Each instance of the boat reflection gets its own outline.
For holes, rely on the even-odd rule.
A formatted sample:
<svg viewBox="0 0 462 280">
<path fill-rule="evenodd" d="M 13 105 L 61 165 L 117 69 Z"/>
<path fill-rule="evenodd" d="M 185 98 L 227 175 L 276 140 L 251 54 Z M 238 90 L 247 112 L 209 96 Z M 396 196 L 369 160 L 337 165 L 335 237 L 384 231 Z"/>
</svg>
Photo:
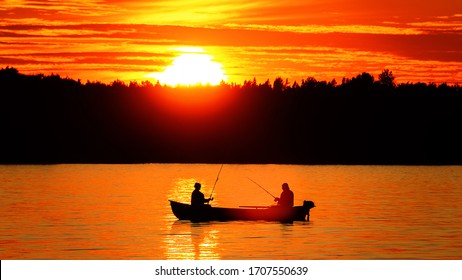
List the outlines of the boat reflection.
<svg viewBox="0 0 462 280">
<path fill-rule="evenodd" d="M 218 243 L 217 236 L 220 232 L 214 228 L 212 223 L 192 223 L 188 221 L 175 221 L 171 226 L 170 233 L 165 236 L 163 241 L 165 248 L 165 259 L 170 260 L 187 260 L 220 259 L 220 256 L 218 252 Z"/>
</svg>

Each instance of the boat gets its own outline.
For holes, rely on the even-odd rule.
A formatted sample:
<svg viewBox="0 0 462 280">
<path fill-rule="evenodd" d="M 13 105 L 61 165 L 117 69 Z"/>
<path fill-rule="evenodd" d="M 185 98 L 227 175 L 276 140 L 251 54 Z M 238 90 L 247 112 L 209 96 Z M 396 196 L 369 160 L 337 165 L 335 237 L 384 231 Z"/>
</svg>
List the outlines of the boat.
<svg viewBox="0 0 462 280">
<path fill-rule="evenodd" d="M 309 221 L 310 215 L 310 210 L 315 206 L 314 202 L 305 200 L 302 206 L 287 207 L 277 206 L 242 206 L 239 208 L 233 208 L 215 207 L 208 204 L 198 207 L 193 207 L 189 204 L 169 200 L 173 214 L 180 220 L 189 220 L 193 222 L 214 221 L 233 221 L 237 220 L 246 221 L 277 221 L 282 222 L 305 221 Z"/>
</svg>

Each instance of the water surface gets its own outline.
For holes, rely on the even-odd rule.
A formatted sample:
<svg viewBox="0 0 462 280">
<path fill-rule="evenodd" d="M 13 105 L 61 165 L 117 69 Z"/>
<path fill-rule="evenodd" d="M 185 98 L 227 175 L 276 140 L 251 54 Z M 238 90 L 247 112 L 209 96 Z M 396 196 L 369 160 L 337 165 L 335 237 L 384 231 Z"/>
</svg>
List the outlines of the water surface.
<svg viewBox="0 0 462 280">
<path fill-rule="evenodd" d="M 223 222 L 193 223 L 177 220 L 171 213 L 168 198 L 188 203 L 194 182 L 199 181 L 206 196 L 211 193 L 220 165 L 144 164 L 140 165 L 64 165 L 0 166 L 0 207 L 2 214 L 0 221 L 0 259 L 462 259 L 462 166 L 423 167 L 419 166 L 311 166 L 289 165 L 224 165 L 213 194 L 213 205 L 231 207 L 242 205 L 271 205 L 273 198 L 247 179 L 253 179 L 273 194 L 279 196 L 282 182 L 288 182 L 295 194 L 295 202 L 298 206 L 305 200 L 313 200 L 317 207 L 311 210 L 311 221 L 286 224 L 271 222 Z"/>
</svg>

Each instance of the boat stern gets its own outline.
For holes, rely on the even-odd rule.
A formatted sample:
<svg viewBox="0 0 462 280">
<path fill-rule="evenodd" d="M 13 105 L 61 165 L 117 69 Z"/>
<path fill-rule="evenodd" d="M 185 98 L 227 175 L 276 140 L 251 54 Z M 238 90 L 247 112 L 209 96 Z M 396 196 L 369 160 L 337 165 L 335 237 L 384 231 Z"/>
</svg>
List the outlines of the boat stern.
<svg viewBox="0 0 462 280">
<path fill-rule="evenodd" d="M 313 201 L 311 201 L 305 200 L 303 203 L 303 207 L 302 205 L 304 219 L 305 221 L 309 221 L 310 219 L 310 210 L 315 207 L 316 207 Z"/>
<path fill-rule="evenodd" d="M 310 209 L 314 208 L 315 207 L 316 207 L 313 201 L 309 201 L 305 200 L 303 204 L 303 207 Z"/>
</svg>

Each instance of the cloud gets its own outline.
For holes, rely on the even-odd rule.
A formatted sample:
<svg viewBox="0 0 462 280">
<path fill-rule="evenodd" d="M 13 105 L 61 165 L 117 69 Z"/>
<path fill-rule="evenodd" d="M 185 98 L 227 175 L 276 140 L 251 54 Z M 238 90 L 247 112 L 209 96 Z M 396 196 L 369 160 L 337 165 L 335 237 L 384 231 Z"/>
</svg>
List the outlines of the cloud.
<svg viewBox="0 0 462 280">
<path fill-rule="evenodd" d="M 418 28 L 427 32 L 438 33 L 456 33 L 462 35 L 462 17 L 457 15 L 437 16 L 423 20 L 409 23 L 408 25 L 413 27 Z"/>
<path fill-rule="evenodd" d="M 429 77 L 443 81 L 455 81 L 462 76 L 462 44 L 460 4 L 448 8 L 427 4 L 423 4 L 413 9 L 410 1 L 371 2 L 364 6 L 364 1 L 351 0 L 269 1 L 216 0 L 212 2 L 203 0 L 175 1 L 84 0 L 60 1 L 56 0 L 12 1 L 0 1 L 0 67 L 14 66 L 31 73 L 48 71 L 65 73 L 75 78 L 88 79 L 115 80 L 144 79 L 147 74 L 164 70 L 178 54 L 178 47 L 201 47 L 223 64 L 230 81 L 238 82 L 255 77 L 262 79 L 284 76 L 294 80 L 309 76 L 325 79 L 346 77 L 365 71 L 378 72 L 386 66 L 407 79 L 412 79 L 412 70 L 416 73 L 415 78 L 421 79 L 428 72 Z"/>
<path fill-rule="evenodd" d="M 76 16 L 85 17 L 104 16 L 111 15 L 118 12 L 121 12 L 121 9 L 113 5 L 105 3 L 105 1 L 93 0 L 70 0 L 66 1 L 52 0 L 35 0 L 31 1 L 4 1 L 0 6 L 0 10 L 7 10 L 12 15 L 18 15 L 22 17 L 28 17 L 35 13 L 36 17 L 53 19 L 53 17 L 60 16 Z"/>
<path fill-rule="evenodd" d="M 225 24 L 224 26 L 234 29 L 251 30 L 286 32 L 305 33 L 351 33 L 374 34 L 391 34 L 400 35 L 423 34 L 424 32 L 415 28 L 408 28 L 389 26 L 382 26 L 374 25 L 376 26 L 364 25 L 300 25 L 296 26 L 280 25 L 265 25 L 249 24 L 245 25 L 235 24 Z"/>
</svg>

